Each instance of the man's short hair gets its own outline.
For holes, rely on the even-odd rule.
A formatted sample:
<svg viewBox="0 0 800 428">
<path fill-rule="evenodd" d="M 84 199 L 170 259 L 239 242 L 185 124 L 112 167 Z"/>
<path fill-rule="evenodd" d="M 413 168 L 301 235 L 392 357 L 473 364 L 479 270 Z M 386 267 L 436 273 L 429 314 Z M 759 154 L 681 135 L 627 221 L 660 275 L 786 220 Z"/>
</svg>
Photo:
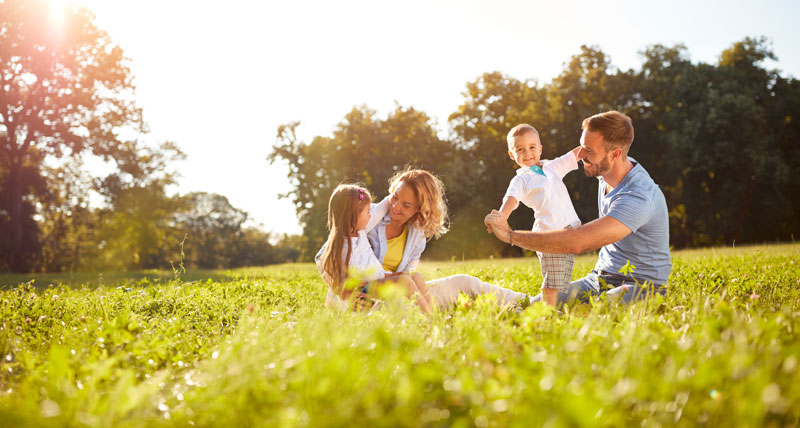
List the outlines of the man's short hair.
<svg viewBox="0 0 800 428">
<path fill-rule="evenodd" d="M 619 148 L 626 154 L 634 138 L 634 130 L 631 119 L 626 115 L 617 111 L 609 111 L 586 118 L 582 123 L 582 129 L 592 132 L 600 132 L 606 145 L 606 149 Z"/>
<path fill-rule="evenodd" d="M 507 143 L 510 151 L 513 151 L 513 147 L 514 143 L 516 137 L 523 135 L 529 132 L 535 133 L 538 138 L 539 134 L 535 128 L 528 124 L 520 124 L 515 126 L 511 129 L 507 135 Z"/>
</svg>

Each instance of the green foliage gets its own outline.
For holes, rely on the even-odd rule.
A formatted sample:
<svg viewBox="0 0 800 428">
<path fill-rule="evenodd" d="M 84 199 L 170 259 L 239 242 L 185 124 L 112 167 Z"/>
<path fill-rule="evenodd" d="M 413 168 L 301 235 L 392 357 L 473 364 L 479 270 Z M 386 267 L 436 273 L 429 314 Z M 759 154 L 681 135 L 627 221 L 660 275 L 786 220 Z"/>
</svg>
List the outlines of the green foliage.
<svg viewBox="0 0 800 428">
<path fill-rule="evenodd" d="M 42 0 L 6 0 L 0 3 L 0 77 L 3 83 L 0 87 L 0 163 L 3 187 L 0 193 L 1 232 L 3 237 L 2 267 L 18 271 L 30 269 L 38 236 L 36 229 L 28 227 L 35 212 L 31 198 L 40 196 L 43 159 L 61 158 L 88 151 L 107 159 L 116 158 L 119 145 L 129 142 L 124 136 L 136 135 L 142 130 L 141 109 L 135 105 L 131 72 L 120 48 L 113 44 L 107 33 L 95 27 L 93 15 L 86 9 L 72 5 L 66 8 L 58 26 L 49 17 L 50 3 Z"/>
<path fill-rule="evenodd" d="M 305 260 L 311 260 L 327 237 L 327 204 L 332 190 L 342 182 L 357 182 L 367 186 L 379 200 L 388 194 L 388 181 L 396 172 L 407 165 L 426 169 L 435 173 L 441 173 L 448 164 L 459 155 L 451 143 L 438 137 L 428 116 L 412 108 L 396 107 L 385 120 L 376 117 L 376 113 L 363 105 L 350 111 L 338 126 L 331 137 L 316 137 L 309 143 L 298 141 L 295 132 L 299 122 L 282 125 L 278 130 L 278 142 L 268 158 L 270 162 L 285 161 L 289 167 L 289 178 L 295 189 L 289 193 L 295 205 L 299 220 L 304 227 L 300 257 Z"/>
<path fill-rule="evenodd" d="M 491 299 L 462 300 L 456 308 L 426 318 L 415 309 L 389 308 L 368 313 L 338 313 L 322 308 L 325 289 L 312 264 L 298 264 L 203 274 L 215 279 L 171 281 L 152 277 L 86 287 L 87 278 L 75 278 L 71 284 L 35 289 L 53 277 L 37 277 L 36 283 L 19 283 L 21 276 L 0 276 L 0 284 L 6 284 L 0 295 L 0 422 L 5 426 L 222 426 L 342 426 L 346 425 L 393 426 L 792 426 L 800 419 L 800 262 L 797 245 L 676 252 L 668 297 L 621 307 L 602 299 L 559 312 L 537 304 L 518 314 L 497 309 Z M 536 259 L 524 259 L 422 264 L 421 272 L 427 279 L 463 272 L 521 291 L 536 293 L 540 279 Z M 592 267 L 595 255 L 579 256 L 573 276 L 578 278 Z"/>
<path fill-rule="evenodd" d="M 168 195 L 167 188 L 176 183 L 176 163 L 186 157 L 174 142 L 147 143 L 147 129 L 136 102 L 128 60 L 105 32 L 95 27 L 94 16 L 86 9 L 70 4 L 57 24 L 51 21 L 51 5 L 46 1 L 0 0 L 0 132 L 0 246 L 0 270 L 61 272 L 91 269 L 132 269 L 165 268 L 180 255 L 180 240 L 188 232 L 187 262 L 190 267 L 230 267 L 273 263 L 297 258 L 288 238 L 273 246 L 270 234 L 243 226 L 247 214 L 231 206 L 223 196 L 194 193 L 184 197 Z M 107 177 L 91 177 L 82 164 L 89 154 L 117 167 Z M 97 192 L 104 197 L 105 206 L 89 206 L 91 192 Z"/>
<path fill-rule="evenodd" d="M 504 245 L 483 231 L 482 219 L 492 209 L 498 208 L 516 166 L 508 157 L 505 135 L 514 124 L 529 123 L 539 130 L 545 158 L 551 159 L 579 145 L 582 119 L 613 108 L 631 116 L 637 134 L 629 155 L 641 163 L 664 191 L 670 211 L 670 243 L 676 247 L 717 245 L 791 238 L 800 226 L 800 179 L 800 149 L 796 142 L 800 136 L 800 82 L 764 67 L 764 60 L 776 59 L 765 39 L 746 38 L 722 52 L 718 64 L 692 63 L 684 45 L 647 47 L 642 53 L 642 67 L 637 70 L 618 70 L 597 46 L 584 46 L 564 64 L 562 72 L 549 83 L 517 79 L 498 72 L 486 73 L 466 84 L 463 101 L 449 117 L 450 140 L 431 145 L 433 131 L 411 136 L 390 123 L 399 112 L 391 113 L 386 121 L 377 120 L 367 107 L 355 109 L 345 117 L 332 137 L 317 137 L 308 145 L 291 138 L 298 122 L 279 128 L 279 143 L 270 158 L 287 160 L 292 168 L 289 176 L 296 188 L 292 194 L 304 232 L 304 254 L 307 260 L 325 241 L 325 213 L 331 188 L 342 179 L 361 180 L 374 192 L 382 196 L 386 181 L 370 179 L 385 176 L 416 158 L 436 160 L 430 168 L 442 176 L 447 187 L 452 229 L 440 242 L 432 242 L 425 255 L 441 259 L 520 255 L 520 250 Z M 584 223 L 597 218 L 597 185 L 578 170 L 564 179 L 579 217 Z M 529 228 L 533 221 L 532 211 L 520 208 L 508 220 L 516 229 Z M 400 133 L 401 148 L 383 143 L 386 137 Z M 383 156 L 372 154 L 379 147 Z M 420 113 L 418 124 L 427 119 Z"/>
<path fill-rule="evenodd" d="M 298 244 L 291 241 L 297 237 L 284 236 L 272 244 L 273 236 L 256 228 L 244 226 L 248 218 L 247 213 L 232 206 L 225 196 L 200 192 L 194 192 L 181 197 L 183 207 L 174 215 L 175 228 L 185 234 L 185 264 L 191 268 L 233 268 L 247 266 L 259 266 L 296 260 Z"/>
<path fill-rule="evenodd" d="M 780 76 L 777 70 L 769 70 L 762 67 L 763 60 L 775 58 L 765 40 L 747 38 L 721 53 L 719 65 L 689 63 L 684 46 L 669 48 L 654 45 L 644 53 L 645 62 L 640 75 L 643 99 L 651 101 L 632 114 L 638 135 L 631 150 L 663 187 L 671 210 L 671 244 L 679 246 L 753 241 L 781 237 L 788 238 L 798 227 L 798 202 L 792 196 L 798 184 L 794 173 L 800 166 L 796 144 L 787 144 L 785 138 L 796 138 L 800 129 L 790 118 L 798 113 L 786 109 L 791 105 L 797 106 L 797 82 Z M 639 150 L 639 141 L 646 143 L 648 150 Z"/>
<path fill-rule="evenodd" d="M 184 196 L 185 208 L 176 215 L 177 225 L 188 237 L 188 244 L 186 248 L 187 260 L 190 266 L 199 266 L 207 268 L 214 268 L 233 267 L 232 259 L 234 255 L 230 250 L 238 240 L 242 230 L 242 225 L 247 219 L 247 212 L 234 208 L 224 196 L 202 192 L 194 192 Z"/>
<path fill-rule="evenodd" d="M 95 242 L 95 226 L 98 221 L 98 215 L 89 205 L 89 193 L 93 186 L 92 179 L 83 170 L 84 165 L 81 158 L 71 158 L 59 166 L 45 169 L 45 174 L 47 178 L 48 190 L 40 211 L 41 217 L 47 220 L 39 222 L 42 244 L 39 270 L 49 272 L 78 269 L 97 257 L 97 246 Z"/>
</svg>

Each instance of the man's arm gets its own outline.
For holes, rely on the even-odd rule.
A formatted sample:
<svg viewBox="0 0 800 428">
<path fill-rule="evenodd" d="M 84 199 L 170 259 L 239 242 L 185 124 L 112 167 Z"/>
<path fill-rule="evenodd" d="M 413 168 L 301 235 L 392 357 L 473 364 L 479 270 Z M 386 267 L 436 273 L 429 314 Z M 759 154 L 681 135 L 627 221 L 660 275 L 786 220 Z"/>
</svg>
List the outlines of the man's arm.
<svg viewBox="0 0 800 428">
<path fill-rule="evenodd" d="M 555 231 L 540 232 L 524 231 L 514 231 L 513 240 L 514 245 L 530 250 L 554 254 L 575 254 L 594 249 L 619 241 L 632 232 L 623 223 L 609 216 L 595 220 L 575 229 L 566 229 Z M 501 241 L 508 243 L 511 230 L 507 222 L 499 211 L 493 210 L 485 219 L 486 226 Z"/>
</svg>

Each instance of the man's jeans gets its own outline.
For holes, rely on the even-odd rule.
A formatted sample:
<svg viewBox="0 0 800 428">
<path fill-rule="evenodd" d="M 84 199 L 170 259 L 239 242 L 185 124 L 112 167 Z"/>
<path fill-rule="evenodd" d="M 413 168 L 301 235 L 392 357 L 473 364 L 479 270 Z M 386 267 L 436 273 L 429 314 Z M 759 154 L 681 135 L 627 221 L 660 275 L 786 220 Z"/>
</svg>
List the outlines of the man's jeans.
<svg viewBox="0 0 800 428">
<path fill-rule="evenodd" d="M 593 269 L 587 276 L 578 280 L 571 282 L 569 288 L 565 291 L 559 291 L 556 305 L 559 306 L 576 300 L 582 303 L 587 303 L 592 296 L 598 296 L 602 293 L 606 293 L 610 300 L 616 300 L 626 304 L 645 299 L 649 295 L 657 294 L 666 295 L 667 287 L 663 285 L 644 284 L 640 282 L 639 286 L 632 278 L 616 274 L 600 274 Z M 541 301 L 542 297 L 541 293 L 533 297 L 533 301 Z"/>
</svg>

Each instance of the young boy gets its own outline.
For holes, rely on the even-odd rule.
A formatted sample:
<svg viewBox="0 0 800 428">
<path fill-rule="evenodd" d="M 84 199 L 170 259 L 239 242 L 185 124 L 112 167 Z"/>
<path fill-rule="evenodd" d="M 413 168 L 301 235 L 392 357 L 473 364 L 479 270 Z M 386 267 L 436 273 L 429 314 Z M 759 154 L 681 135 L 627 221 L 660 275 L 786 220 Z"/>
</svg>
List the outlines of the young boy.
<svg viewBox="0 0 800 428">
<path fill-rule="evenodd" d="M 556 230 L 570 227 L 575 228 L 581 225 L 566 188 L 562 180 L 567 173 L 578 168 L 577 159 L 577 148 L 554 160 L 540 160 L 542 149 L 538 131 L 528 124 L 521 124 L 512 128 L 507 135 L 509 157 L 515 161 L 519 167 L 517 174 L 511 181 L 504 197 L 500 212 L 506 220 L 521 202 L 534 210 L 535 221 L 531 230 L 536 231 Z M 575 255 L 569 254 L 550 254 L 537 252 L 540 261 L 543 280 L 542 289 L 543 299 L 547 304 L 554 305 L 556 301 L 558 290 L 565 291 L 570 284 Z M 510 245 L 514 245 L 512 232 Z"/>
</svg>

